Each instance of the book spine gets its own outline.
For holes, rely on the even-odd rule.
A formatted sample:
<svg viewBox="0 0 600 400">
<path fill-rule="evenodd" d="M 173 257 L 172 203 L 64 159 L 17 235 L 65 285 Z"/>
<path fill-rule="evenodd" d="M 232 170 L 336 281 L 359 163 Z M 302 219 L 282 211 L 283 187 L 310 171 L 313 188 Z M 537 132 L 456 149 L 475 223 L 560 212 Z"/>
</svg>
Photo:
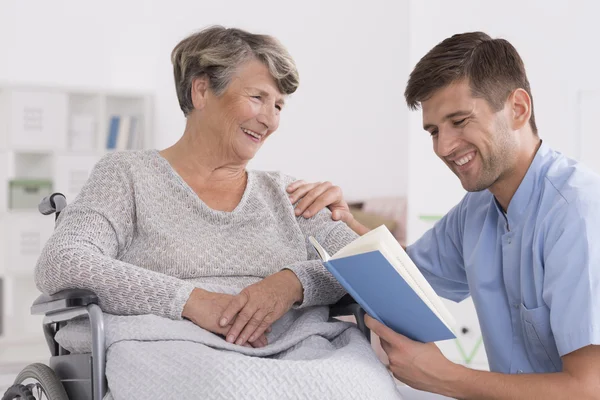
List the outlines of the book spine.
<svg viewBox="0 0 600 400">
<path fill-rule="evenodd" d="M 115 149 L 117 141 L 117 137 L 119 132 L 119 116 L 111 116 L 110 126 L 107 138 L 107 144 L 106 148 L 110 150 Z"/>
<path fill-rule="evenodd" d="M 377 314 L 362 298 L 343 277 L 337 270 L 330 260 L 329 262 L 323 263 L 329 271 L 340 283 L 347 291 L 352 297 L 365 311 L 368 314 L 375 319 L 384 324 L 385 324 Z"/>
</svg>

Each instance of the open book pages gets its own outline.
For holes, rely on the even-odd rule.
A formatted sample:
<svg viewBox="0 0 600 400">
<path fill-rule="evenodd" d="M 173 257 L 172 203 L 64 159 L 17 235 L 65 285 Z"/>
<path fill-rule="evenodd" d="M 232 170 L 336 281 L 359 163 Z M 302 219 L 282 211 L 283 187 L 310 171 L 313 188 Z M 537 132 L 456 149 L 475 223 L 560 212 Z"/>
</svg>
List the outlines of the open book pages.
<svg viewBox="0 0 600 400">
<path fill-rule="evenodd" d="M 450 331 L 454 332 L 455 323 L 452 316 L 428 282 L 389 230 L 383 225 L 382 225 L 355 240 L 330 257 L 324 249 L 311 237 L 309 239 L 324 262 L 374 251 L 379 251 L 432 311 L 446 326 Z"/>
</svg>

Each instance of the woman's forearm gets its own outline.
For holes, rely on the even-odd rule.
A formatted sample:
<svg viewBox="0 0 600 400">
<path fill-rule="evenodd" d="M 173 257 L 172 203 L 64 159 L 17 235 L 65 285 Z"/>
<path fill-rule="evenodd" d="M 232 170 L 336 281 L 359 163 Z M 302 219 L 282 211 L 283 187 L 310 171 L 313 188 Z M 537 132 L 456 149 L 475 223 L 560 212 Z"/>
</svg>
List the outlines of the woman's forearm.
<svg viewBox="0 0 600 400">
<path fill-rule="evenodd" d="M 183 280 L 118 260 L 118 242 L 113 229 L 108 221 L 100 215 L 84 210 L 71 209 L 66 211 L 64 217 L 44 248 L 36 266 L 35 275 L 36 284 L 40 290 L 46 293 L 54 293 L 64 289 L 77 288 L 93 290 L 99 298 L 101 306 L 105 312 L 120 315 L 153 314 L 179 320 L 183 307 L 194 286 Z"/>
</svg>

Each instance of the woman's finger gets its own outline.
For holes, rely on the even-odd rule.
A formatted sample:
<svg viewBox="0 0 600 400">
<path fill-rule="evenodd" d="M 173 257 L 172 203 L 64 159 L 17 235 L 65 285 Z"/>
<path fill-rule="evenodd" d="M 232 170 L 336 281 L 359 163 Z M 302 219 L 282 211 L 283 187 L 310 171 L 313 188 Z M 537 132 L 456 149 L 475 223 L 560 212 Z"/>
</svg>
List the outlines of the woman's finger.
<svg viewBox="0 0 600 400">
<path fill-rule="evenodd" d="M 233 298 L 227 307 L 223 312 L 220 319 L 219 324 L 221 327 L 225 327 L 229 324 L 234 322 L 234 320 L 237 315 L 246 305 L 249 299 L 248 295 L 244 290 L 241 293 Z"/>
<path fill-rule="evenodd" d="M 239 336 L 245 328 L 249 321 L 251 321 L 254 315 L 258 311 L 258 306 L 252 302 L 248 302 L 244 308 L 237 313 L 235 320 L 228 331 L 226 341 L 231 343 L 242 344 L 248 340 L 240 340 Z"/>
<path fill-rule="evenodd" d="M 261 335 L 258 339 L 252 342 L 248 342 L 255 348 L 261 348 L 267 346 L 268 342 L 265 336 L 263 335 Z"/>
<path fill-rule="evenodd" d="M 248 341 L 252 342 L 262 335 L 263 335 L 264 331 L 269 325 L 264 319 L 269 312 L 263 308 L 259 307 L 253 315 L 247 322 L 243 330 L 238 337 L 235 344 L 240 344 L 244 343 Z"/>
<path fill-rule="evenodd" d="M 254 333 L 250 336 L 249 340 L 252 341 L 260 335 L 263 336 L 270 331 L 270 326 L 273 321 L 274 317 L 272 312 L 266 314 L 261 323 L 257 328 Z"/>
</svg>

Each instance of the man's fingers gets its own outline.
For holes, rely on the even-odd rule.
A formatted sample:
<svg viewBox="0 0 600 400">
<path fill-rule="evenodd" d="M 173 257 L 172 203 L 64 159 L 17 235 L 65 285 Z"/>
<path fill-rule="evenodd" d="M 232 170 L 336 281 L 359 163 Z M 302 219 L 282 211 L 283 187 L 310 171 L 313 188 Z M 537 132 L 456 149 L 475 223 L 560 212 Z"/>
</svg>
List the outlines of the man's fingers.
<svg viewBox="0 0 600 400">
<path fill-rule="evenodd" d="M 294 191 L 289 197 L 292 204 L 294 204 L 305 197 L 309 193 L 321 183 L 311 183 L 309 184 L 305 184 Z M 296 207 L 296 215 L 300 215 L 298 214 L 305 209 L 298 209 L 298 205 L 302 207 L 304 203 L 300 202 Z M 306 206 L 305 202 L 303 206 Z"/>
<path fill-rule="evenodd" d="M 233 298 L 225 310 L 222 314 L 219 323 L 220 327 L 224 327 L 231 323 L 239 312 L 244 308 L 248 300 L 248 295 L 242 291 L 241 293 Z"/>
<path fill-rule="evenodd" d="M 378 335 L 382 343 L 382 348 L 385 341 L 390 348 L 397 348 L 407 346 L 409 346 L 413 343 L 418 343 L 405 336 L 394 331 L 388 327 L 368 315 L 365 315 L 365 323 L 374 333 Z"/>
<path fill-rule="evenodd" d="M 329 182 L 325 182 L 330 186 L 325 186 L 325 191 L 318 196 L 307 209 L 303 215 L 306 219 L 315 215 L 321 210 L 327 207 L 334 206 L 338 204 L 343 198 L 341 194 L 341 190 L 337 187 L 333 186 Z M 314 191 L 316 195 L 316 188 Z M 310 194 L 305 197 L 308 198 Z"/>
<path fill-rule="evenodd" d="M 382 341 L 391 342 L 398 336 L 401 336 L 383 324 L 373 318 L 369 315 L 365 315 L 364 321 L 367 326 L 372 331 L 379 336 Z"/>
<path fill-rule="evenodd" d="M 235 343 L 239 345 L 248 341 L 252 342 L 262 335 L 269 324 L 263 320 L 267 314 L 267 311 L 259 308 L 253 315 L 247 323 Z"/>
<path fill-rule="evenodd" d="M 382 348 L 386 354 L 389 354 L 389 352 L 392 348 L 392 346 L 386 341 L 380 338 L 380 343 Z"/>
<path fill-rule="evenodd" d="M 325 183 L 320 183 L 310 190 L 299 202 L 296 207 L 296 215 L 302 214 L 305 218 L 309 218 L 316 214 L 317 212 L 331 204 L 332 202 L 331 200 L 327 201 L 322 198 L 324 193 L 333 185 L 329 182 L 323 182 Z"/>
<path fill-rule="evenodd" d="M 289 185 L 288 185 L 287 189 L 286 189 L 288 193 L 292 193 L 299 187 L 307 183 L 303 180 L 298 180 L 293 182 Z"/>
<path fill-rule="evenodd" d="M 332 219 L 336 221 L 341 221 L 345 223 L 351 222 L 350 221 L 354 218 L 351 212 L 347 211 L 339 210 L 334 210 L 332 213 Z"/>
</svg>

